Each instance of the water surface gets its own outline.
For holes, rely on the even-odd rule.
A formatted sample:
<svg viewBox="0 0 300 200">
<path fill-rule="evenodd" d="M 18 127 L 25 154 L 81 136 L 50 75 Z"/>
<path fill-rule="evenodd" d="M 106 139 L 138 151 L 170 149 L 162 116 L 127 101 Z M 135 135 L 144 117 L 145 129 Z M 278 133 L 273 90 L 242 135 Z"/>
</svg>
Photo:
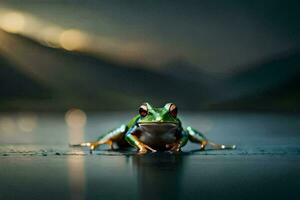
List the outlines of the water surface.
<svg viewBox="0 0 300 200">
<path fill-rule="evenodd" d="M 130 199 L 247 199 L 281 199 L 297 197 L 300 183 L 300 132 L 300 126 L 299 115 L 291 114 L 215 113 L 205 113 L 201 114 L 187 113 L 182 115 L 184 125 L 190 125 L 206 133 L 207 137 L 215 141 L 237 145 L 237 150 L 218 151 L 209 149 L 203 152 L 197 150 L 199 145 L 193 144 L 188 144 L 181 154 L 159 153 L 137 156 L 133 150 L 123 151 L 109 151 L 105 145 L 91 156 L 86 149 L 68 148 L 69 143 L 84 140 L 91 140 L 110 129 L 128 121 L 132 115 L 125 113 L 97 113 L 87 114 L 87 119 L 73 118 L 75 125 L 65 120 L 65 116 L 58 114 L 47 115 L 43 114 L 22 114 L 2 114 L 0 118 L 0 199 Z"/>
</svg>

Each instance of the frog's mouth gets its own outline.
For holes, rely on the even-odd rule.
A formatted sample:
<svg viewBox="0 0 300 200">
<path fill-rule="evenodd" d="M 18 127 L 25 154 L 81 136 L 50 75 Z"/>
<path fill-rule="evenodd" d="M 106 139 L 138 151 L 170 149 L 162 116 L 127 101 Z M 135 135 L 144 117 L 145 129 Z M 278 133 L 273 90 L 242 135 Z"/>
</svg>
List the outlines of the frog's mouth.
<svg viewBox="0 0 300 200">
<path fill-rule="evenodd" d="M 178 123 L 170 122 L 141 122 L 140 121 L 139 126 L 166 126 L 177 127 L 178 125 Z"/>
<path fill-rule="evenodd" d="M 178 128 L 178 124 L 177 123 L 167 122 L 142 122 L 144 123 L 139 123 L 139 127 L 141 127 L 141 129 L 149 133 L 155 133 L 159 134 L 166 133 L 172 133 L 176 132 Z"/>
</svg>

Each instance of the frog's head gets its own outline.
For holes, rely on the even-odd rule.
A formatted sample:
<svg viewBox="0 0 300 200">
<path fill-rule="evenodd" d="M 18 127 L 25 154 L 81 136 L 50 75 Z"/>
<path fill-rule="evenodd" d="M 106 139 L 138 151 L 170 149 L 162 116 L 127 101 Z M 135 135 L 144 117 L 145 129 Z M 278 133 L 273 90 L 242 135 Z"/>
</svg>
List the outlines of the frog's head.
<svg viewBox="0 0 300 200">
<path fill-rule="evenodd" d="M 170 124 L 177 125 L 181 123 L 177 117 L 177 110 L 178 112 L 177 106 L 173 103 L 167 103 L 164 107 L 160 108 L 156 108 L 152 107 L 149 103 L 144 103 L 140 106 L 139 110 L 140 118 L 138 122 L 138 124 L 157 124 L 155 125 L 162 124 Z"/>
</svg>

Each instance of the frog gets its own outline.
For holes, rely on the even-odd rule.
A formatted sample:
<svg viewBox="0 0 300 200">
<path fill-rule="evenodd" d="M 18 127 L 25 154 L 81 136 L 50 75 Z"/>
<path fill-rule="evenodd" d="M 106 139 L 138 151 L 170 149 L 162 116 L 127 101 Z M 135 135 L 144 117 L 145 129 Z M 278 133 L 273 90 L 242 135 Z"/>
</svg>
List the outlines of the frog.
<svg viewBox="0 0 300 200">
<path fill-rule="evenodd" d="M 95 141 L 79 143 L 81 144 L 71 145 L 73 146 L 88 147 L 91 154 L 101 145 L 109 145 L 112 150 L 115 150 L 116 144 L 120 150 L 131 146 L 135 148 L 139 154 L 145 154 L 149 152 L 167 151 L 170 152 L 181 152 L 181 150 L 190 140 L 190 142 L 199 144 L 199 150 L 204 151 L 208 144 L 214 149 L 222 150 L 227 149 L 235 149 L 237 145 L 231 145 L 217 144 L 207 139 L 207 137 L 201 132 L 189 126 L 184 128 L 180 119 L 178 116 L 178 109 L 175 103 L 167 103 L 162 107 L 153 107 L 150 103 L 146 102 L 141 104 L 138 110 L 138 114 L 131 119 L 128 124 L 123 124 L 117 128 L 102 135 Z"/>
</svg>

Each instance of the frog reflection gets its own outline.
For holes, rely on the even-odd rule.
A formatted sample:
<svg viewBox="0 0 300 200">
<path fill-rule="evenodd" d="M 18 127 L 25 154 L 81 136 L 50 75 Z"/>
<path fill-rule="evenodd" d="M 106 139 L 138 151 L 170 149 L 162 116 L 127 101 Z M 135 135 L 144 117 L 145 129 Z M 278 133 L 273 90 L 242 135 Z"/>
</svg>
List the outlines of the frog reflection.
<svg viewBox="0 0 300 200">
<path fill-rule="evenodd" d="M 182 179 L 184 171 L 184 160 L 186 156 L 183 154 L 172 154 L 161 152 L 153 154 L 149 154 L 145 156 L 132 156 L 131 158 L 133 162 L 133 170 L 137 175 L 138 199 L 180 199 L 181 190 L 182 186 Z"/>
</svg>

